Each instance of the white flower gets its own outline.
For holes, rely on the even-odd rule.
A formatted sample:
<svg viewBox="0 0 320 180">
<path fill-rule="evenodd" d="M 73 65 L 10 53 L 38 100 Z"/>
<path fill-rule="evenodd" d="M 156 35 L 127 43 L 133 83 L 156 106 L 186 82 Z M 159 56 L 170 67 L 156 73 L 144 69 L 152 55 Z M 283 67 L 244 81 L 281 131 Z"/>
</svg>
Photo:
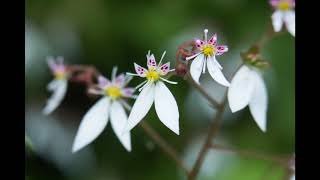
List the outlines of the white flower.
<svg viewBox="0 0 320 180">
<path fill-rule="evenodd" d="M 131 151 L 131 143 L 130 132 L 124 133 L 123 135 L 122 131 L 127 122 L 127 115 L 125 111 L 124 107 L 128 106 L 122 98 L 133 98 L 134 88 L 127 88 L 125 87 L 131 79 L 131 77 L 125 76 L 123 73 L 116 77 L 117 68 L 115 67 L 112 72 L 112 80 L 110 81 L 102 76 L 98 77 L 98 85 L 94 88 L 90 89 L 90 93 L 101 95 L 104 95 L 98 102 L 94 104 L 84 116 L 81 122 L 72 147 L 72 152 L 76 152 L 96 139 L 102 132 L 105 128 L 108 122 L 110 115 L 111 125 L 113 130 L 120 141 L 127 151 Z"/>
<path fill-rule="evenodd" d="M 251 113 L 255 121 L 262 131 L 266 132 L 266 126 L 267 100 L 267 91 L 263 80 L 260 73 L 253 67 L 248 66 L 244 64 L 235 75 L 231 82 L 228 92 L 228 99 L 230 108 L 233 113 L 242 109 L 248 105 Z"/>
<path fill-rule="evenodd" d="M 209 72 L 209 73 L 214 80 L 220 84 L 224 86 L 228 87 L 230 84 L 224 76 L 221 70 L 223 69 L 222 67 L 216 59 L 216 56 L 222 55 L 223 53 L 228 51 L 228 47 L 224 45 L 217 45 L 217 36 L 215 33 L 209 40 L 208 42 L 207 37 L 208 30 L 206 28 L 204 31 L 204 41 L 197 39 L 194 41 L 199 52 L 191 56 L 186 58 L 186 60 L 194 59 L 190 67 L 190 73 L 194 80 L 199 84 L 199 80 L 201 73 L 205 73 L 206 67 L 206 65 Z"/>
<path fill-rule="evenodd" d="M 145 81 L 136 87 L 137 88 L 144 86 L 138 90 L 141 92 L 137 98 L 133 106 L 130 114 L 128 120 L 128 122 L 124 130 L 125 132 L 129 131 L 139 123 L 147 113 L 151 107 L 154 101 L 155 105 L 156 112 L 161 122 L 171 130 L 179 135 L 179 113 L 177 104 L 174 97 L 164 83 L 165 82 L 172 84 L 178 84 L 163 78 L 167 73 L 174 70 L 170 70 L 170 62 L 163 64 L 161 63 L 164 56 L 166 52 L 164 52 L 158 65 L 157 64 L 154 55 L 150 55 L 150 50 L 147 56 L 147 62 L 148 70 L 142 67 L 135 63 L 134 62 L 135 69 L 137 74 L 127 73 L 130 75 L 139 76 L 146 79 Z"/>
<path fill-rule="evenodd" d="M 270 0 L 271 7 L 272 6 L 275 10 L 275 11 L 272 16 L 272 21 L 273 27 L 275 32 L 279 32 L 282 28 L 282 27 L 284 23 L 289 33 L 291 33 L 294 37 L 295 35 L 295 9 L 294 11 L 295 4 L 295 0 Z"/>
<path fill-rule="evenodd" d="M 52 72 L 55 77 L 55 79 L 50 82 L 47 86 L 47 89 L 52 92 L 53 92 L 52 96 L 47 100 L 47 103 L 42 112 L 46 115 L 50 114 L 51 113 L 58 107 L 65 96 L 67 88 L 68 76 L 67 69 L 63 62 L 63 57 L 57 57 L 56 62 L 55 61 L 52 57 L 48 57 L 47 60 L 49 66 Z"/>
</svg>

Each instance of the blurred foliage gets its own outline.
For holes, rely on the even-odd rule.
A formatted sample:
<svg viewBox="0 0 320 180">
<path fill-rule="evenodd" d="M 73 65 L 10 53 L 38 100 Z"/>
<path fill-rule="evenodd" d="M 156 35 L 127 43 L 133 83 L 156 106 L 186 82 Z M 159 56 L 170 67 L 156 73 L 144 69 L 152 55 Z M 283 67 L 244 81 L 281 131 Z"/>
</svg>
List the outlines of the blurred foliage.
<svg viewBox="0 0 320 180">
<path fill-rule="evenodd" d="M 113 66 L 117 65 L 122 72 L 134 72 L 133 62 L 145 65 L 145 55 L 149 49 L 159 58 L 164 50 L 168 50 L 165 60 L 170 60 L 173 67 L 175 52 L 180 44 L 195 37 L 202 37 L 203 29 L 208 28 L 209 34 L 217 32 L 219 44 L 225 44 L 229 46 L 229 52 L 219 58 L 223 65 L 229 61 L 233 63 L 240 62 L 240 52 L 244 52 L 261 36 L 270 20 L 272 11 L 267 1 L 241 0 L 209 0 L 197 1 L 187 0 L 135 1 L 125 0 L 121 1 L 101 0 L 58 0 L 54 1 L 28 0 L 26 4 L 26 31 L 31 30 L 33 39 L 26 32 L 26 49 L 33 48 L 31 58 L 25 60 L 32 64 L 26 71 L 26 112 L 35 110 L 40 113 L 48 95 L 46 91 L 46 85 L 52 77 L 48 70 L 45 60 L 45 55 L 64 56 L 67 63 L 93 64 L 105 75 L 109 77 Z M 263 58 L 268 60 L 272 67 L 265 71 L 265 79 L 267 83 L 269 97 L 268 116 L 268 128 L 267 133 L 262 133 L 255 124 L 247 108 L 241 111 L 225 117 L 232 119 L 233 123 L 223 126 L 224 139 L 233 146 L 274 154 L 292 154 L 295 150 L 295 55 L 294 38 L 286 32 L 268 42 L 261 50 Z M 105 130 L 88 148 L 92 148 L 96 160 L 94 168 L 81 177 L 66 174 L 63 169 L 45 157 L 45 153 L 40 155 L 27 157 L 26 176 L 29 180 L 57 179 L 61 180 L 82 179 L 98 180 L 103 179 L 157 180 L 168 179 L 181 179 L 185 177 L 172 160 L 167 157 L 146 135 L 140 128 L 135 128 L 132 132 L 133 151 L 127 154 L 108 125 Z M 206 129 L 211 118 L 206 119 L 205 123 L 200 119 L 192 119 L 185 113 L 194 109 L 185 105 L 187 94 L 193 90 L 187 83 L 177 77 L 171 79 L 179 82 L 178 85 L 169 87 L 176 98 L 181 114 L 180 122 L 181 136 L 176 136 L 160 123 L 153 108 L 146 117 L 151 126 L 155 129 L 184 155 L 188 144 L 194 141 L 197 134 L 206 134 Z M 95 101 L 86 96 L 84 87 L 80 85 L 70 84 L 67 95 L 62 104 L 51 116 L 57 119 L 58 123 L 71 128 L 74 135 L 83 115 Z M 256 180 L 267 174 L 267 179 L 281 179 L 283 171 L 278 167 L 266 174 L 271 163 L 252 159 L 240 158 L 224 171 L 214 173 L 209 177 L 200 176 L 202 180 L 215 179 Z M 129 85 L 135 86 L 142 80 L 136 77 Z M 30 132 L 30 140 L 34 139 L 36 135 Z M 26 123 L 31 122 L 32 116 L 25 119 Z M 44 115 L 42 121 L 49 121 Z M 78 157 L 82 156 L 83 152 L 79 152 Z"/>
</svg>

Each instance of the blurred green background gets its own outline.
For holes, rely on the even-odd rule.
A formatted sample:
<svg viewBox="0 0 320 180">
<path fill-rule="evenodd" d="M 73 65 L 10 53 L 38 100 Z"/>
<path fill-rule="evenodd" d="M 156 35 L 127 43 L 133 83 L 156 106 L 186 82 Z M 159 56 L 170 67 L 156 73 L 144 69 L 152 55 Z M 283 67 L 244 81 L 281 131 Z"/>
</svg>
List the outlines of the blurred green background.
<svg viewBox="0 0 320 180">
<path fill-rule="evenodd" d="M 185 175 L 167 155 L 162 152 L 138 126 L 131 132 L 133 150 L 130 154 L 122 147 L 109 125 L 101 135 L 91 144 L 76 154 L 71 154 L 72 142 L 82 117 L 95 101 L 86 96 L 84 86 L 70 83 L 65 100 L 52 115 L 46 117 L 40 113 L 50 93 L 46 92 L 46 85 L 52 78 L 45 60 L 46 56 L 63 56 L 68 64 L 88 64 L 96 66 L 105 76 L 110 77 L 112 66 L 117 65 L 121 72 L 134 72 L 133 61 L 144 66 L 146 62 L 145 55 L 149 49 L 155 54 L 156 58 L 160 58 L 163 51 L 168 51 L 165 59 L 174 65 L 175 52 L 180 44 L 196 37 L 202 38 L 204 28 L 209 28 L 209 34 L 218 33 L 218 43 L 228 45 L 230 50 L 218 59 L 224 67 L 224 72 L 229 80 L 240 61 L 240 52 L 248 49 L 253 42 L 261 36 L 270 22 L 271 10 L 267 1 L 241 0 L 208 0 L 204 1 L 184 0 L 138 1 L 124 0 L 120 1 L 102 0 L 27 0 L 26 4 L 25 27 L 26 58 L 25 115 L 26 132 L 29 136 L 35 151 L 26 155 L 26 179 L 31 180 L 105 180 L 140 180 L 185 179 Z M 224 116 L 223 126 L 216 140 L 222 144 L 277 155 L 295 153 L 295 53 L 294 38 L 288 33 L 284 33 L 267 42 L 263 50 L 263 55 L 272 64 L 272 68 L 266 70 L 264 76 L 267 84 L 269 97 L 267 133 L 262 133 L 254 123 L 248 108 L 232 115 L 228 107 Z M 168 86 L 177 99 L 180 112 L 180 136 L 176 135 L 160 123 L 153 108 L 146 117 L 151 126 L 176 148 L 189 167 L 191 167 L 206 135 L 208 125 L 215 113 L 202 96 L 179 77 L 172 77 L 180 84 Z M 264 161 L 211 150 L 199 174 L 199 179 L 236 180 L 281 179 L 285 172 L 278 165 L 271 169 L 272 163 Z M 206 75 L 200 80 L 212 96 L 220 99 L 226 89 L 218 85 Z M 142 80 L 136 77 L 129 85 L 135 86 Z"/>
</svg>

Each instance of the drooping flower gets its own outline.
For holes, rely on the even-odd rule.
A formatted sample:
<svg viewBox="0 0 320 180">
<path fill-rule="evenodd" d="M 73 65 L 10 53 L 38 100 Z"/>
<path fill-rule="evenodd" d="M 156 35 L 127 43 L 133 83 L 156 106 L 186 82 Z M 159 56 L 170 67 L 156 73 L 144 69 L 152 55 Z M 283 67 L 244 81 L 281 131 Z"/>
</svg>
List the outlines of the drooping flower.
<svg viewBox="0 0 320 180">
<path fill-rule="evenodd" d="M 127 115 L 124 108 L 129 105 L 123 100 L 126 98 L 134 98 L 133 94 L 135 89 L 126 86 L 132 78 L 123 74 L 116 76 L 117 67 L 114 67 L 112 73 L 112 78 L 110 82 L 106 77 L 99 76 L 97 85 L 89 90 L 89 94 L 90 93 L 103 96 L 98 102 L 94 104 L 84 116 L 81 122 L 72 147 L 72 152 L 76 152 L 96 139 L 102 132 L 105 128 L 107 124 L 110 116 L 111 125 L 116 135 L 120 141 L 127 151 L 131 151 L 131 143 L 130 132 L 124 133 L 123 135 L 122 131 L 125 126 L 127 122 Z"/>
<path fill-rule="evenodd" d="M 295 0 L 271 0 L 269 1 L 271 5 L 275 10 L 275 11 L 272 15 L 272 24 L 275 32 L 279 32 L 282 28 L 282 27 L 284 23 L 289 33 L 291 33 L 294 37 L 295 35 L 295 9 L 294 11 L 295 5 Z"/>
<path fill-rule="evenodd" d="M 249 65 L 243 65 L 237 72 L 231 82 L 228 92 L 228 99 L 230 108 L 232 112 L 238 111 L 244 108 L 248 105 L 251 113 L 253 117 L 257 124 L 264 133 L 266 130 L 266 124 L 267 118 L 266 120 L 267 106 L 267 90 L 263 79 L 260 73 L 257 68 Z"/>
<path fill-rule="evenodd" d="M 47 115 L 51 113 L 58 107 L 65 96 L 67 89 L 68 80 L 69 76 L 67 69 L 63 62 L 64 61 L 63 57 L 57 57 L 56 60 L 52 57 L 48 57 L 47 60 L 49 67 L 51 70 L 54 76 L 54 80 L 53 80 L 47 85 L 47 89 L 53 93 L 49 99 L 47 101 L 46 105 L 43 110 L 42 112 Z"/>
<path fill-rule="evenodd" d="M 225 77 L 221 71 L 223 68 L 216 59 L 216 56 L 222 55 L 224 53 L 228 51 L 228 47 L 225 45 L 218 45 L 217 42 L 217 36 L 215 33 L 208 41 L 207 36 L 208 31 L 206 28 L 204 31 L 204 41 L 203 41 L 199 39 L 195 39 L 195 41 L 196 47 L 199 52 L 193 55 L 186 58 L 186 60 L 194 59 L 190 67 L 190 73 L 194 80 L 198 83 L 201 75 L 201 73 L 205 73 L 206 67 L 206 65 L 209 72 L 209 73 L 214 80 L 220 84 L 224 86 L 228 87 L 230 84 Z"/>
<path fill-rule="evenodd" d="M 158 65 L 153 54 L 150 55 L 150 50 L 147 55 L 147 63 L 148 69 L 146 69 L 135 63 L 134 63 L 136 74 L 128 73 L 127 74 L 144 78 L 147 79 L 135 88 L 140 88 L 141 93 L 138 96 L 133 106 L 130 114 L 128 120 L 128 122 L 124 130 L 125 132 L 129 131 L 139 123 L 148 112 L 154 101 L 156 112 L 161 122 L 171 130 L 179 135 L 179 114 L 178 107 L 176 101 L 174 97 L 170 91 L 163 82 L 166 82 L 172 84 L 178 84 L 175 82 L 173 82 L 166 79 L 163 76 L 167 75 L 169 71 L 174 71 L 174 69 L 170 69 L 170 62 L 163 64 L 162 63 L 163 58 L 166 52 L 164 52 Z"/>
</svg>

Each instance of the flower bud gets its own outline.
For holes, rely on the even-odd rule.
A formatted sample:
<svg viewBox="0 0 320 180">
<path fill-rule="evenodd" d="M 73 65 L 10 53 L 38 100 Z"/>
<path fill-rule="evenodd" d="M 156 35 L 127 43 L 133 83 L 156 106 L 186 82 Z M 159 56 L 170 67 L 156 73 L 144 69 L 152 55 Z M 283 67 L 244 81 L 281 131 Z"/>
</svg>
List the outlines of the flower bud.
<svg viewBox="0 0 320 180">
<path fill-rule="evenodd" d="M 182 63 L 177 63 L 176 68 L 175 66 L 175 70 L 178 76 L 183 76 L 188 72 L 188 68 L 186 64 Z"/>
<path fill-rule="evenodd" d="M 259 47 L 255 46 L 253 46 L 246 52 L 241 52 L 240 55 L 244 63 L 248 64 L 249 65 L 253 66 L 257 68 L 262 69 L 270 67 L 270 65 L 266 60 L 262 59 L 261 55 L 259 51 Z"/>
</svg>

